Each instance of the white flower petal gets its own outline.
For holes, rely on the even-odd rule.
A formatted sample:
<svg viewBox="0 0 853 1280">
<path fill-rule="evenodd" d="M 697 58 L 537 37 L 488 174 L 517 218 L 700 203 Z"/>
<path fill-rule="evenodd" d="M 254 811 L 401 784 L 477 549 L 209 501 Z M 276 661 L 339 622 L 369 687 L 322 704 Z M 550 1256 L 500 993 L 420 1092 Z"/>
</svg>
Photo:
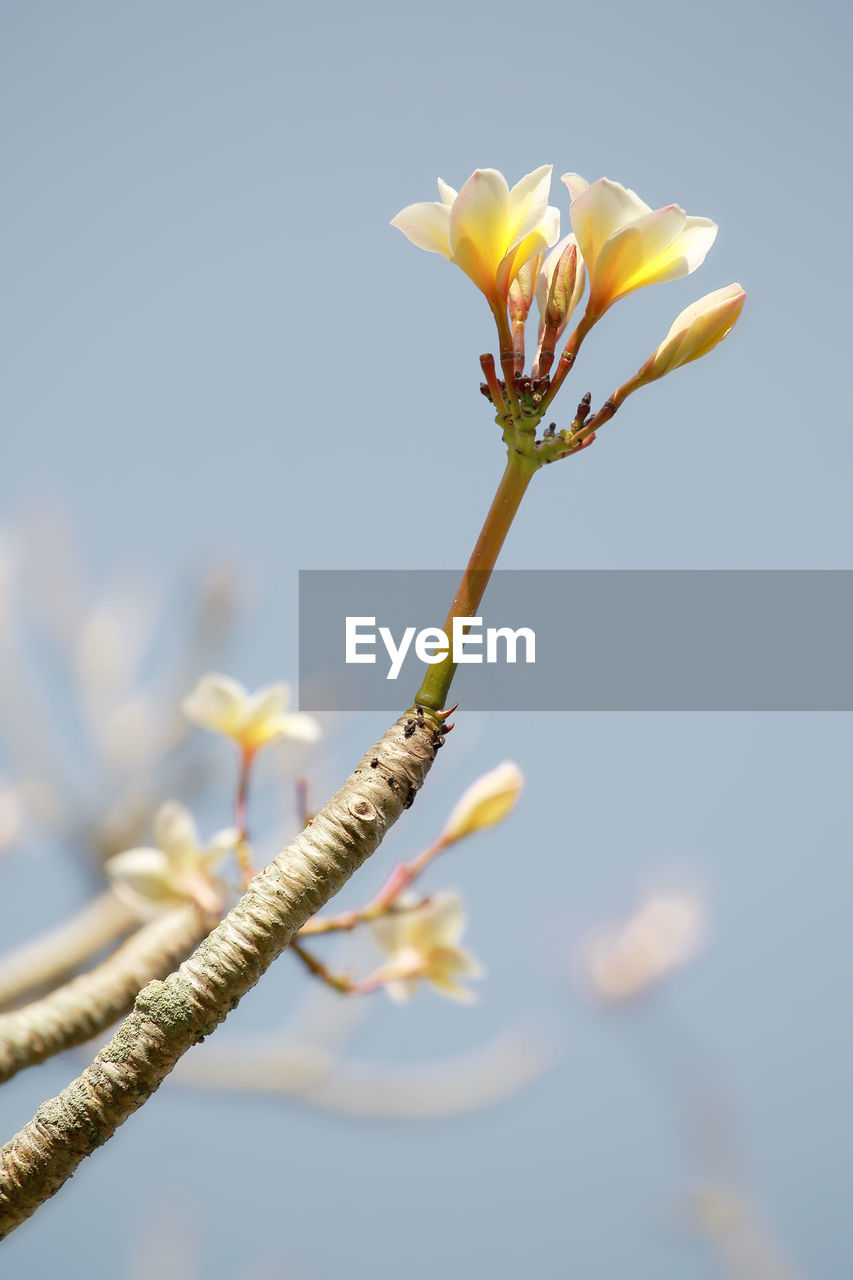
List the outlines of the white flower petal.
<svg viewBox="0 0 853 1280">
<path fill-rule="evenodd" d="M 281 682 L 261 688 L 247 698 L 244 710 L 243 721 L 243 727 L 248 730 L 274 717 L 278 717 L 286 708 L 289 703 L 290 695 L 289 686 Z"/>
<path fill-rule="evenodd" d="M 182 901 L 182 895 L 174 880 L 171 863 L 164 852 L 159 849 L 139 847 L 115 855 L 104 864 L 115 894 L 141 915 L 148 916 Z"/>
<path fill-rule="evenodd" d="M 384 988 L 390 999 L 396 1003 L 403 1003 L 407 1002 L 416 994 L 418 986 L 418 981 L 414 979 L 394 979 L 384 984 Z"/>
<path fill-rule="evenodd" d="M 677 243 L 686 224 L 686 215 L 677 205 L 647 213 L 613 232 L 601 248 L 591 274 L 591 304 L 596 313 L 601 313 L 611 304 L 634 289 L 659 280 L 655 267 L 665 270 L 669 260 L 667 256 L 671 247 Z"/>
<path fill-rule="evenodd" d="M 492 292 L 498 267 L 507 252 L 507 232 L 509 213 L 509 190 L 505 179 L 500 172 L 491 169 L 475 170 L 462 187 L 450 212 L 449 240 L 453 259 L 487 296 Z"/>
<path fill-rule="evenodd" d="M 317 741 L 322 735 L 322 730 L 317 720 L 305 713 L 293 712 L 278 718 L 281 735 L 288 740 L 310 743 Z"/>
<path fill-rule="evenodd" d="M 388 955 L 394 955 L 410 945 L 410 936 L 411 922 L 414 912 L 407 910 L 390 912 L 370 922 L 370 931 L 378 947 Z"/>
<path fill-rule="evenodd" d="M 690 274 L 700 266 L 716 239 L 718 227 L 712 220 L 700 217 L 688 216 L 679 240 L 680 255 L 686 267 L 682 274 Z"/>
<path fill-rule="evenodd" d="M 573 200 L 570 210 L 570 216 L 579 247 L 588 269 L 592 275 L 600 251 L 611 235 L 638 218 L 653 211 L 632 191 L 603 177 L 593 183 Z"/>
<path fill-rule="evenodd" d="M 438 178 L 437 183 L 441 202 L 446 206 L 450 207 L 457 196 L 458 192 L 442 179 Z"/>
<path fill-rule="evenodd" d="M 540 227 L 546 217 L 546 211 L 550 217 L 548 225 L 552 228 L 556 214 L 557 233 L 554 238 L 559 236 L 559 209 L 547 206 L 553 165 L 544 165 L 521 178 L 509 192 L 509 247 L 518 243 L 531 232 Z"/>
<path fill-rule="evenodd" d="M 248 691 L 241 683 L 225 675 L 217 673 L 208 673 L 200 678 L 195 687 L 183 700 L 182 705 L 185 714 L 194 722 L 210 729 L 229 734 L 243 713 Z"/>
<path fill-rule="evenodd" d="M 157 845 L 171 860 L 179 861 L 198 852 L 199 843 L 198 832 L 193 816 L 186 807 L 176 801 L 168 801 L 159 807 L 152 822 L 152 833 Z"/>
<path fill-rule="evenodd" d="M 406 207 L 391 220 L 391 225 L 400 230 L 415 245 L 427 251 L 438 253 L 447 258 L 452 259 L 449 238 L 450 206 L 441 202 L 419 202 Z"/>
<path fill-rule="evenodd" d="M 561 181 L 566 185 L 572 200 L 576 199 L 582 193 L 587 190 L 590 184 L 581 175 L 574 173 L 568 173 L 561 176 Z"/>
<path fill-rule="evenodd" d="M 421 907 L 410 913 L 411 922 L 409 936 L 410 944 L 425 954 L 437 946 L 453 946 L 460 940 L 465 928 L 466 918 L 463 906 L 458 894 L 451 891 L 444 891 L 437 894 Z"/>
<path fill-rule="evenodd" d="M 199 859 L 199 863 L 207 873 L 215 870 L 226 854 L 237 849 L 242 839 L 242 832 L 235 826 L 220 830 L 211 838 Z"/>
</svg>

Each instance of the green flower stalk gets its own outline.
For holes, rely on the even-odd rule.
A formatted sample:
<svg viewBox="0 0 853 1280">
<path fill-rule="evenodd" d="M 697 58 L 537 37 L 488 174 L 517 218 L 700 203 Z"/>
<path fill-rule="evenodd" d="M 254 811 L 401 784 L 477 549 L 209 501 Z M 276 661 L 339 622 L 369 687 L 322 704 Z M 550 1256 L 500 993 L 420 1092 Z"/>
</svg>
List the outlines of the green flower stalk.
<svg viewBox="0 0 853 1280">
<path fill-rule="evenodd" d="M 518 508 L 536 469 L 585 449 L 631 391 L 704 354 L 725 337 L 739 315 L 745 295 L 739 285 L 731 285 L 694 304 L 679 316 L 666 339 L 634 378 L 613 392 L 596 413 L 590 413 L 590 397 L 583 397 L 569 426 L 558 431 L 554 422 L 538 437 L 537 430 L 573 366 L 587 334 L 616 302 L 644 286 L 689 275 L 701 265 L 716 236 L 717 226 L 707 218 L 688 216 L 677 204 L 654 210 L 630 190 L 605 178 L 590 184 L 575 173 L 562 177 L 571 195 L 572 233 L 559 242 L 559 212 L 548 204 L 551 166 L 540 166 L 511 188 L 499 171 L 477 169 L 458 192 L 439 178 L 440 201 L 408 205 L 391 222 L 419 247 L 441 255 L 458 265 L 484 294 L 496 323 L 502 380 L 498 379 L 493 355 L 480 356 L 485 381 L 480 388 L 493 405 L 508 453 L 507 465 L 443 629 L 450 635 L 454 619 L 474 617 Z M 435 711 L 446 705 L 455 667 L 449 654 L 429 669 L 415 701 Z M 524 328 L 535 295 L 540 313 L 537 353 L 530 377 L 524 375 Z M 568 339 L 551 376 L 556 345 L 580 301 L 587 276 L 590 286 L 586 309 Z"/>
</svg>

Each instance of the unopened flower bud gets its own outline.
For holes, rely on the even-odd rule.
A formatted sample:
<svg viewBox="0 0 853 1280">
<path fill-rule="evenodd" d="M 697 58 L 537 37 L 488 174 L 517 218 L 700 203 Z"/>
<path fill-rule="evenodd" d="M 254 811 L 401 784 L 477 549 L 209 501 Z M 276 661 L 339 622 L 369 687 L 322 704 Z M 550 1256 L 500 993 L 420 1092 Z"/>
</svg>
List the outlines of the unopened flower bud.
<svg viewBox="0 0 853 1280">
<path fill-rule="evenodd" d="M 634 376 L 616 390 L 610 398 L 618 408 L 628 396 L 641 387 L 662 377 L 669 372 L 706 354 L 724 339 L 737 321 L 745 300 L 745 292 L 739 284 L 735 283 L 709 294 L 690 305 L 677 317 L 664 340 Z"/>
<path fill-rule="evenodd" d="M 705 355 L 724 339 L 737 321 L 745 301 L 745 292 L 739 284 L 734 283 L 707 295 L 689 306 L 679 314 L 664 340 L 645 364 L 639 374 L 644 382 L 656 380 L 674 369 Z"/>
<path fill-rule="evenodd" d="M 564 250 L 558 262 L 552 278 L 546 306 L 545 320 L 547 325 L 559 326 L 566 316 L 574 288 L 577 272 L 577 263 L 578 253 L 576 244 L 568 244 Z"/>
<path fill-rule="evenodd" d="M 449 817 L 442 834 L 448 842 L 460 840 L 476 831 L 486 829 L 502 821 L 512 810 L 517 802 L 523 786 L 523 776 L 515 763 L 505 762 L 475 781 L 462 796 Z"/>
<path fill-rule="evenodd" d="M 544 255 L 537 254 L 523 265 L 509 287 L 508 300 L 508 307 L 511 320 L 515 322 L 522 322 L 526 321 L 536 291 L 537 281 L 544 259 Z"/>
<path fill-rule="evenodd" d="M 585 271 L 574 234 L 569 234 L 560 241 L 546 257 L 537 282 L 536 296 L 541 318 L 540 341 L 547 327 L 553 332 L 555 340 L 562 334 L 584 291 L 585 283 Z"/>
</svg>

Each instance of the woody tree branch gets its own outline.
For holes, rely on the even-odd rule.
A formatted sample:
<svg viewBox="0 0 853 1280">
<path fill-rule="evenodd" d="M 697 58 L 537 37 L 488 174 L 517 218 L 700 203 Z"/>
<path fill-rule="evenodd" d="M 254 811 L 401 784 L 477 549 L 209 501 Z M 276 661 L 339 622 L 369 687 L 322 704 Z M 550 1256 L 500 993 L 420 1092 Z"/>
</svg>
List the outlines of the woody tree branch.
<svg viewBox="0 0 853 1280">
<path fill-rule="evenodd" d="M 188 905 L 158 918 L 141 928 L 101 964 L 31 1004 L 0 1016 L 0 1082 L 6 1081 L 23 1069 L 41 1062 L 71 1047 L 92 1038 L 129 1012 L 140 989 L 153 979 L 166 977 L 173 968 L 188 956 L 215 924 L 218 917 L 205 915 L 194 906 Z"/>
<path fill-rule="evenodd" d="M 40 989 L 55 987 L 98 952 L 109 946 L 138 926 L 139 921 L 135 912 L 108 888 L 71 919 L 32 942 L 26 944 L 0 958 L 0 1009 L 16 1004 Z"/>
<path fill-rule="evenodd" d="M 387 830 L 413 802 L 445 737 L 443 717 L 428 711 L 403 715 L 364 756 L 351 777 L 287 849 L 251 882 L 247 892 L 186 962 L 163 981 L 152 982 L 139 993 L 131 1013 L 88 1068 L 59 1095 L 41 1105 L 32 1121 L 0 1150 L 0 1239 L 4 1238 L 62 1186 L 87 1155 L 106 1142 L 124 1120 L 147 1101 L 183 1054 L 216 1028 L 291 941 L 302 925 L 332 897 L 378 846 Z"/>
</svg>

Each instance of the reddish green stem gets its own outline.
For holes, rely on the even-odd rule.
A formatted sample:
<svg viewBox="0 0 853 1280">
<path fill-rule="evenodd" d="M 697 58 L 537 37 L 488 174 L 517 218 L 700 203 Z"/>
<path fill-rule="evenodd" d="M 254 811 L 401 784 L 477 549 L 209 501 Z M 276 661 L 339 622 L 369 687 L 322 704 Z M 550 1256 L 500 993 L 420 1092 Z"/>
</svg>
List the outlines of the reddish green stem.
<svg viewBox="0 0 853 1280">
<path fill-rule="evenodd" d="M 556 395 L 573 366 L 582 342 L 595 322 L 586 313 L 570 336 L 562 353 L 549 387 L 543 398 L 540 407 L 543 414 Z M 550 369 L 550 360 L 547 365 Z"/>
<path fill-rule="evenodd" d="M 444 625 L 445 634 L 452 640 L 453 619 L 475 616 L 507 534 L 535 469 L 517 454 L 512 452 L 463 577 L 458 588 Z M 415 699 L 417 705 L 437 711 L 445 706 L 456 667 L 450 652 L 441 662 L 431 666 Z"/>
</svg>

